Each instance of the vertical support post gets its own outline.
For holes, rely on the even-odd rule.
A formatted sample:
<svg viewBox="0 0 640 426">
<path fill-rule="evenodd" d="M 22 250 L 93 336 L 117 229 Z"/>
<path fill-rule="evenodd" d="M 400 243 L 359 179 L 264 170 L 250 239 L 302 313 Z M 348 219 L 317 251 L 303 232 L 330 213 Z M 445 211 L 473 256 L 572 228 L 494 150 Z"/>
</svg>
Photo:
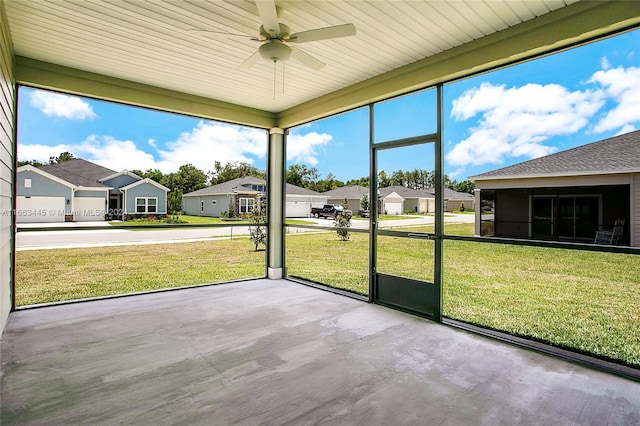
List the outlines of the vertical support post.
<svg viewBox="0 0 640 426">
<path fill-rule="evenodd" d="M 443 245 L 444 223 L 444 182 L 443 171 L 444 167 L 443 154 L 443 141 L 442 132 L 443 126 L 442 101 L 442 84 L 437 85 L 437 139 L 435 143 L 435 205 L 436 209 L 435 216 L 434 266 L 434 319 L 440 323 L 442 319 L 442 293 Z"/>
<path fill-rule="evenodd" d="M 474 210 L 475 222 L 474 237 L 481 237 L 481 228 L 482 224 L 481 221 L 482 217 L 481 202 L 481 189 L 475 187 L 474 192 Z"/>
<path fill-rule="evenodd" d="M 377 168 L 377 156 L 374 147 L 374 109 L 373 105 L 369 105 L 369 141 L 370 179 L 369 186 L 370 190 L 369 195 L 369 219 L 370 223 L 369 230 L 369 287 L 368 302 L 373 303 L 376 289 L 376 273 L 377 269 L 376 260 L 376 254 L 377 246 L 376 242 L 377 226 L 379 212 L 378 199 Z"/>
<path fill-rule="evenodd" d="M 271 128 L 269 131 L 267 195 L 268 199 L 268 212 L 267 216 L 268 228 L 267 255 L 267 277 L 270 279 L 279 279 L 283 277 L 284 245 L 284 206 L 285 178 L 284 173 L 285 169 L 284 158 L 285 149 L 284 130 L 280 128 Z"/>
</svg>

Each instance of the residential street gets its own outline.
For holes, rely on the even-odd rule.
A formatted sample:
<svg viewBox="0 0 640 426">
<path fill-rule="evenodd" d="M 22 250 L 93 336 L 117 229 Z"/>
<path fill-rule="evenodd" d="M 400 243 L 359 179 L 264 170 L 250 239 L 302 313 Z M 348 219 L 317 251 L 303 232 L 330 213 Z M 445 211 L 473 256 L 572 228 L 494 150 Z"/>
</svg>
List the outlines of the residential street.
<svg viewBox="0 0 640 426">
<path fill-rule="evenodd" d="M 191 229 L 184 228 L 156 230 L 133 230 L 115 229 L 104 223 L 105 229 L 78 230 L 87 225 L 96 226 L 96 222 L 68 224 L 70 231 L 40 231 L 18 232 L 16 236 L 16 244 L 17 250 L 26 250 L 50 248 L 64 248 L 110 246 L 142 244 L 153 244 L 210 240 L 222 238 L 228 238 L 248 234 L 248 227 L 195 228 Z M 434 222 L 433 216 L 421 216 L 410 219 L 388 220 L 381 223 L 386 227 L 429 224 Z M 473 222 L 474 215 L 460 215 L 446 214 L 445 221 L 450 223 Z M 353 220 L 352 227 L 356 229 L 367 229 L 369 222 L 362 220 Z M 333 221 L 329 219 L 303 219 L 325 226 L 333 226 Z M 292 228 L 297 232 L 309 232 L 309 228 Z M 28 225 L 19 225 L 24 228 Z M 54 224 L 58 227 L 62 224 Z"/>
</svg>

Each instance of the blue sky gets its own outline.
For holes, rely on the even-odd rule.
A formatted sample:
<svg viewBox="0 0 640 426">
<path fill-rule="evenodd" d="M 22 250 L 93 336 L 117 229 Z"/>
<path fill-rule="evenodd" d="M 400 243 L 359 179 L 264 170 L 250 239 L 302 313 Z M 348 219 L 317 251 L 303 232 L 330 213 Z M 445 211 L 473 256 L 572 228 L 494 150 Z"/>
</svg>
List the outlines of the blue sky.
<svg viewBox="0 0 640 426">
<path fill-rule="evenodd" d="M 459 181 L 470 176 L 640 128 L 640 29 L 598 42 L 446 85 L 444 89 L 445 173 Z M 241 161 L 266 169 L 266 131 L 126 106 L 21 87 L 19 95 L 18 120 L 18 159 L 46 161 L 51 157 L 65 151 L 115 170 L 157 168 L 166 173 L 176 171 L 180 165 L 191 163 L 205 171 L 211 170 L 215 161 L 223 163 Z M 288 139 L 287 164 L 302 164 L 317 168 L 322 178 L 331 173 L 343 181 L 368 175 L 368 109 L 363 108 L 292 129 Z M 375 141 L 381 141 L 435 132 L 435 92 L 431 90 L 402 97 L 376 106 Z M 379 160 L 380 168 L 390 172 L 395 170 L 432 169 L 432 147 L 381 152 Z"/>
</svg>

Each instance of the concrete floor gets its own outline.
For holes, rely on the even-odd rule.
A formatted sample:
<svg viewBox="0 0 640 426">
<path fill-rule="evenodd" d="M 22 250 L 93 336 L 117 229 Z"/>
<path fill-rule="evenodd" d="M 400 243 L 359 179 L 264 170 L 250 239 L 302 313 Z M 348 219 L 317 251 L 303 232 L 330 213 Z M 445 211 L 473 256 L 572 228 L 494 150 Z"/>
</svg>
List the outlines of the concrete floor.
<svg viewBox="0 0 640 426">
<path fill-rule="evenodd" d="M 640 424 L 640 383 L 635 382 L 381 307 L 283 280 L 260 280 L 22 311 L 12 313 L 0 346 L 2 369 L 0 424 L 116 424 L 297 425 L 314 424 L 363 425 L 516 425 L 575 425 Z"/>
</svg>

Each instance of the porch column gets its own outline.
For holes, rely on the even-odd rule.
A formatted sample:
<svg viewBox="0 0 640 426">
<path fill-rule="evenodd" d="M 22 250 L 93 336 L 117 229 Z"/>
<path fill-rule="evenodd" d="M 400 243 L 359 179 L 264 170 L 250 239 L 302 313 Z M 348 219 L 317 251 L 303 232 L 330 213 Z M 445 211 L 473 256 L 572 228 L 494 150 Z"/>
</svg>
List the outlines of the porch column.
<svg viewBox="0 0 640 426">
<path fill-rule="evenodd" d="M 283 258 L 284 242 L 283 215 L 285 179 L 284 172 L 285 172 L 284 155 L 284 130 L 278 127 L 269 129 L 268 170 L 268 187 L 267 191 L 268 201 L 268 233 L 267 256 L 267 276 L 271 279 L 278 279 L 283 277 Z"/>
<path fill-rule="evenodd" d="M 474 191 L 474 195 L 475 201 L 474 199 L 475 207 L 474 213 L 475 219 L 475 224 L 474 237 L 481 237 L 481 217 L 482 213 L 481 196 L 481 189 L 475 187 Z"/>
</svg>

